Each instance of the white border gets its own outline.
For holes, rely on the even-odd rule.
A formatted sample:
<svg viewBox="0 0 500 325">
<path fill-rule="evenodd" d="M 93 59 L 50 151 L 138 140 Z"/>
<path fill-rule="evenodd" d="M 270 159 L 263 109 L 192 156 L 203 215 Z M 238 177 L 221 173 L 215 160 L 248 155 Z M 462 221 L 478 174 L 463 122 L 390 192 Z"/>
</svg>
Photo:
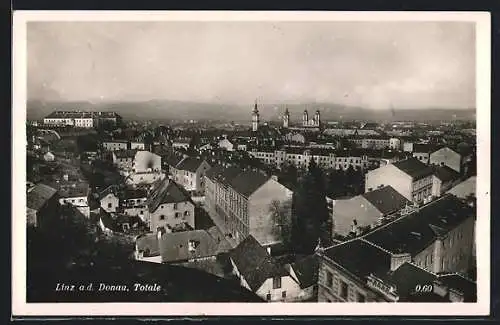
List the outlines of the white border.
<svg viewBox="0 0 500 325">
<path fill-rule="evenodd" d="M 76 316 L 83 315 L 106 316 L 132 316 L 137 315 L 160 316 L 258 315 L 342 315 L 378 315 L 451 316 L 488 315 L 490 307 L 490 237 L 481 234 L 490 234 L 490 74 L 490 41 L 491 37 L 490 14 L 486 12 L 277 12 L 211 11 L 207 12 L 183 11 L 168 12 L 154 11 L 15 11 L 13 15 L 13 103 L 12 126 L 13 133 L 12 224 L 12 316 Z M 31 21 L 146 21 L 152 21 L 356 21 L 449 21 L 472 22 L 476 23 L 476 69 L 478 169 L 477 185 L 478 211 L 477 228 L 478 302 L 457 304 L 447 303 L 375 303 L 371 304 L 347 303 L 338 304 L 328 303 L 309 303 L 305 304 L 289 303 L 94 303 L 26 303 L 26 220 L 25 216 L 26 196 L 25 192 L 26 168 L 26 125 L 27 66 L 26 53 L 26 22 Z"/>
</svg>

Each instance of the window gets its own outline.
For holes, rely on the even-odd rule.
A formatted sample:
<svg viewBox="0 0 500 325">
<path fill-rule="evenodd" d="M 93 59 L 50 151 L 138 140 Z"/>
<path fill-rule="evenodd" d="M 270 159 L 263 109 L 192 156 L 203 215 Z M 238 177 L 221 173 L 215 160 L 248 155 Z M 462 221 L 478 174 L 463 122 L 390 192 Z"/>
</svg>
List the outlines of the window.
<svg viewBox="0 0 500 325">
<path fill-rule="evenodd" d="M 175 214 L 175 218 L 180 218 L 181 217 L 181 213 L 177 212 Z"/>
<path fill-rule="evenodd" d="M 189 211 L 185 211 L 184 214 L 184 216 L 189 216 L 190 215 Z"/>
<path fill-rule="evenodd" d="M 328 287 L 332 287 L 333 285 L 333 277 L 332 273 L 331 273 L 327 271 L 326 278 L 326 282 L 328 283 L 326 283 Z"/>
<path fill-rule="evenodd" d="M 159 218 L 159 220 L 164 220 L 165 218 L 165 216 L 164 215 L 160 215 Z"/>
<path fill-rule="evenodd" d="M 342 299 L 347 300 L 348 294 L 348 284 L 343 281 L 340 281 L 340 295 Z"/>
<path fill-rule="evenodd" d="M 274 277 L 273 280 L 273 289 L 277 289 L 281 288 L 281 277 Z"/>
<path fill-rule="evenodd" d="M 366 299 L 365 295 L 362 294 L 358 292 L 357 294 L 356 301 L 359 302 L 365 302 L 366 300 Z"/>
<path fill-rule="evenodd" d="M 108 203 L 108 208 L 112 208 L 112 203 Z"/>
<path fill-rule="evenodd" d="M 266 296 L 266 300 L 269 301 L 271 300 L 271 295 L 269 292 Z"/>
<path fill-rule="evenodd" d="M 282 294 L 282 298 L 286 298 L 286 291 L 283 291 Z"/>
<path fill-rule="evenodd" d="M 173 205 L 173 209 L 176 210 L 177 208 L 177 203 L 174 203 Z M 163 207 L 163 206 L 162 205 L 162 207 Z"/>
</svg>

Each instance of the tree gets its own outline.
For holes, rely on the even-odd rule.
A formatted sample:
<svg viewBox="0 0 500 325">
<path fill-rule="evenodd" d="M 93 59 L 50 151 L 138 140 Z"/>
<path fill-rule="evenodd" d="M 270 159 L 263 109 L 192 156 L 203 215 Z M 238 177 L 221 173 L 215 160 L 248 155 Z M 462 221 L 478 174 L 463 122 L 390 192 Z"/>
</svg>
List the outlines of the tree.
<svg viewBox="0 0 500 325">
<path fill-rule="evenodd" d="M 326 201 L 325 189 L 322 170 L 317 167 L 316 163 L 312 159 L 307 173 L 300 181 L 297 189 L 294 193 L 292 212 L 292 221 L 291 240 L 293 248 L 296 253 L 310 254 L 317 245 L 320 238 L 322 245 L 329 245 L 331 242 L 331 222 Z"/>
</svg>

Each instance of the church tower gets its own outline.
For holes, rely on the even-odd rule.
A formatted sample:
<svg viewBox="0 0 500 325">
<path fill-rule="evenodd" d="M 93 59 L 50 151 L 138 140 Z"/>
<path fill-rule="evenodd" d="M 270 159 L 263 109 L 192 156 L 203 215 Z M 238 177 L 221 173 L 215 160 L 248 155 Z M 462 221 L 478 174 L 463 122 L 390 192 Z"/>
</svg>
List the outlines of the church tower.
<svg viewBox="0 0 500 325">
<path fill-rule="evenodd" d="M 288 128 L 289 127 L 289 123 L 290 115 L 288 109 L 289 108 L 286 108 L 283 118 L 283 126 L 284 128 Z"/>
<path fill-rule="evenodd" d="M 314 124 L 316 127 L 320 127 L 321 120 L 320 119 L 320 111 L 318 110 L 316 110 L 314 120 Z"/>
<path fill-rule="evenodd" d="M 257 101 L 255 101 L 254 110 L 253 108 L 252 117 L 252 131 L 254 131 L 254 132 L 258 130 L 259 122 L 259 112 L 257 106 Z"/>
<path fill-rule="evenodd" d="M 307 110 L 304 110 L 303 115 L 303 125 L 304 127 L 308 126 L 308 121 L 309 121 L 308 117 L 308 113 Z"/>
</svg>

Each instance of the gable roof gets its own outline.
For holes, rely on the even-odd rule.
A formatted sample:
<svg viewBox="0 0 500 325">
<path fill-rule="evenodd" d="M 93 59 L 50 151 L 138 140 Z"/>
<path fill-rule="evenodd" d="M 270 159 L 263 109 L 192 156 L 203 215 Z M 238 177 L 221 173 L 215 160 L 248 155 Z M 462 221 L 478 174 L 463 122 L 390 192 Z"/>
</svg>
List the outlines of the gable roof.
<svg viewBox="0 0 500 325">
<path fill-rule="evenodd" d="M 475 282 L 471 280 L 467 279 L 462 276 L 458 274 L 444 274 L 442 275 L 438 275 L 438 281 L 447 286 L 448 288 L 453 289 L 458 291 L 464 295 L 464 302 L 477 302 L 477 286 Z"/>
<path fill-rule="evenodd" d="M 159 205 L 164 204 L 184 202 L 191 202 L 191 199 L 189 195 L 183 188 L 173 181 L 166 178 L 160 182 L 158 186 L 154 189 L 152 194 L 149 199 L 147 204 L 150 212 L 156 211 Z"/>
<path fill-rule="evenodd" d="M 413 147 L 413 152 L 416 153 L 429 153 L 429 154 L 438 150 L 442 147 L 437 145 L 431 144 L 424 144 L 418 143 L 420 144 L 414 144 Z"/>
<path fill-rule="evenodd" d="M 107 196 L 108 194 L 112 194 L 116 196 L 117 196 L 118 186 L 113 184 L 114 185 L 110 185 L 100 192 L 99 192 L 98 196 L 100 200 Z"/>
<path fill-rule="evenodd" d="M 408 200 L 393 188 L 390 186 L 385 186 L 385 187 L 371 191 L 361 195 L 367 200 L 378 210 L 384 215 L 392 213 L 401 209 L 411 202 Z"/>
<path fill-rule="evenodd" d="M 135 156 L 137 152 L 137 150 L 133 149 L 126 149 L 124 150 L 118 150 L 113 152 L 114 155 L 118 158 L 128 158 L 133 159 Z"/>
<path fill-rule="evenodd" d="M 263 174 L 263 173 L 252 170 L 245 170 L 232 179 L 230 183 L 234 190 L 243 196 L 248 197 L 252 194 L 263 185 L 271 178 Z"/>
<path fill-rule="evenodd" d="M 421 162 L 413 157 L 393 163 L 393 165 L 416 180 L 423 178 L 427 176 L 432 175 L 433 171 L 430 167 Z"/>
<path fill-rule="evenodd" d="M 393 271 L 389 277 L 389 281 L 395 285 L 397 289 L 397 293 L 400 299 L 399 301 L 405 302 L 406 301 L 412 301 L 416 297 L 423 294 L 415 291 L 416 286 L 433 285 L 433 282 L 437 279 L 436 275 L 414 265 L 406 262 Z M 429 295 L 426 292 L 425 295 Z"/>
<path fill-rule="evenodd" d="M 126 200 L 131 199 L 146 198 L 147 196 L 147 192 L 145 189 L 139 188 L 126 188 L 123 192 L 123 198 Z"/>
<path fill-rule="evenodd" d="M 296 276 L 300 286 L 302 289 L 310 287 L 317 284 L 318 278 L 319 263 L 317 255 L 310 255 L 291 264 L 291 266 Z"/>
<path fill-rule="evenodd" d="M 459 179 L 460 175 L 459 173 L 447 166 L 436 166 L 434 169 L 434 175 L 443 182 L 447 182 L 452 181 Z"/>
<path fill-rule="evenodd" d="M 274 260 L 253 236 L 249 235 L 237 246 L 233 249 L 229 251 L 229 257 L 232 259 L 238 270 L 248 284 L 252 291 L 256 291 L 268 278 L 272 278 L 278 276 L 288 275 L 284 267 L 277 264 Z"/>
<path fill-rule="evenodd" d="M 195 173 L 197 170 L 204 161 L 204 160 L 198 158 L 190 157 L 186 157 L 180 161 L 176 167 L 176 169 L 181 170 L 183 170 Z"/>
<path fill-rule="evenodd" d="M 382 276 L 386 275 L 390 269 L 391 261 L 391 254 L 362 239 L 356 239 L 356 240 L 345 242 L 329 248 L 324 251 L 324 255 L 338 264 L 343 268 L 363 281 L 371 274 Z M 369 263 L 370 260 L 378 262 L 375 263 Z"/>
<path fill-rule="evenodd" d="M 50 200 L 57 192 L 57 190 L 45 184 L 39 183 L 34 186 L 28 191 L 27 196 L 27 207 L 37 211 L 43 207 L 49 199 Z"/>
<path fill-rule="evenodd" d="M 393 253 L 409 253 L 413 255 L 420 252 L 427 247 L 440 236 L 449 232 L 469 217 L 475 217 L 475 210 L 464 202 L 452 195 L 446 195 L 422 207 L 418 211 L 400 218 L 365 235 L 364 239 Z"/>
</svg>

